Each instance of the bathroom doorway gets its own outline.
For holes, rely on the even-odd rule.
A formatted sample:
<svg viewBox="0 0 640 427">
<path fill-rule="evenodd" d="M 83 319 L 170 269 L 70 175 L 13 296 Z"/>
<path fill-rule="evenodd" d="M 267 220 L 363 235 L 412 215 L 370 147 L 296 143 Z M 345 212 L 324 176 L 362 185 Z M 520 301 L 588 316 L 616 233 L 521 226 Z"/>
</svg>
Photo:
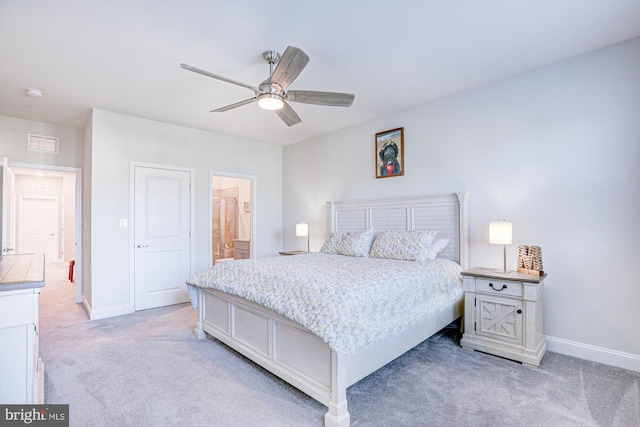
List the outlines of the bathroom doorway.
<svg viewBox="0 0 640 427">
<path fill-rule="evenodd" d="M 212 266 L 219 262 L 251 257 L 252 237 L 252 222 L 253 200 L 252 196 L 253 178 L 234 175 L 227 175 L 211 172 L 211 202 L 210 206 L 211 218 L 211 256 Z"/>
</svg>

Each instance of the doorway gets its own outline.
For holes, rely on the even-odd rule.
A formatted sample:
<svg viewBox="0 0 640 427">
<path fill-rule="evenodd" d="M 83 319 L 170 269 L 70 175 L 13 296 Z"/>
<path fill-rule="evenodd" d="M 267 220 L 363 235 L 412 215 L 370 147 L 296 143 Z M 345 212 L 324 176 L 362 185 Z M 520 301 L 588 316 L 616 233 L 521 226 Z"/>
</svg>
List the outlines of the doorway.
<svg viewBox="0 0 640 427">
<path fill-rule="evenodd" d="M 46 264 L 63 263 L 71 265 L 69 277 L 75 285 L 75 303 L 82 303 L 81 244 L 81 169 L 75 168 L 10 162 L 6 157 L 3 161 L 2 254 L 6 255 L 30 253 L 44 253 Z"/>
<path fill-rule="evenodd" d="M 210 215 L 211 219 L 210 245 L 212 265 L 228 260 L 252 258 L 253 205 L 253 184 L 254 178 L 250 176 L 232 175 L 212 172 L 210 177 L 211 191 Z"/>
</svg>

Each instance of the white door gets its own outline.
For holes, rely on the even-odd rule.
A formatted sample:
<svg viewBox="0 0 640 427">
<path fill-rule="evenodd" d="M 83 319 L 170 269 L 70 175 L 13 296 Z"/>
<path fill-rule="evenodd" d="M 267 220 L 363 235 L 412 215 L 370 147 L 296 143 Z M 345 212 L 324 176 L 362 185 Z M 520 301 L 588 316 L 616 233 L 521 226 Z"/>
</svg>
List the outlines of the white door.
<svg viewBox="0 0 640 427">
<path fill-rule="evenodd" d="M 187 171 L 135 166 L 134 181 L 134 290 L 135 299 L 134 306 L 136 311 L 156 307 L 180 303 L 188 301 L 188 294 L 185 282 L 190 276 L 191 255 L 190 246 L 190 209 L 191 201 L 190 184 L 191 174 Z"/>
<path fill-rule="evenodd" d="M 19 211 L 18 216 L 19 220 L 18 231 L 19 238 L 18 253 L 22 254 L 31 253 L 44 253 L 47 262 L 54 262 L 59 261 L 59 206 L 57 198 L 34 197 L 25 196 L 20 198 L 18 207 Z"/>
</svg>

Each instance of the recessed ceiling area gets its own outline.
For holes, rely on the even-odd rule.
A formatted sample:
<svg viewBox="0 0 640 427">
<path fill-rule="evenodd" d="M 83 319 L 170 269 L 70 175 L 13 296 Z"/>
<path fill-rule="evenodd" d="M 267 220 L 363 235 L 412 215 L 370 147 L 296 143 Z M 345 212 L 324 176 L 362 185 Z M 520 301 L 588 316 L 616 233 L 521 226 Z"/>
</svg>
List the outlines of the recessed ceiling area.
<svg viewBox="0 0 640 427">
<path fill-rule="evenodd" d="M 525 2 L 506 0 L 471 1 L 467 0 L 379 1 L 341 1 L 307 2 L 248 0 L 171 2 L 114 0 L 100 3 L 76 0 L 45 2 L 27 1 L 0 1 L 0 115 L 81 128 L 85 126 L 91 107 L 277 145 L 290 144 L 409 108 L 442 97 L 590 51 L 640 36 L 640 2 L 636 0 L 544 0 Z M 352 107 L 343 108 L 298 104 L 294 107 L 302 122 L 289 128 L 272 112 L 264 111 L 255 102 L 223 113 L 209 111 L 252 96 L 249 90 L 184 70 L 179 64 L 186 63 L 254 86 L 269 76 L 261 53 L 269 49 L 282 53 L 289 44 L 301 48 L 311 60 L 289 89 L 308 89 L 356 94 Z M 35 98 L 26 94 L 28 88 L 38 88 L 44 96 Z"/>
</svg>

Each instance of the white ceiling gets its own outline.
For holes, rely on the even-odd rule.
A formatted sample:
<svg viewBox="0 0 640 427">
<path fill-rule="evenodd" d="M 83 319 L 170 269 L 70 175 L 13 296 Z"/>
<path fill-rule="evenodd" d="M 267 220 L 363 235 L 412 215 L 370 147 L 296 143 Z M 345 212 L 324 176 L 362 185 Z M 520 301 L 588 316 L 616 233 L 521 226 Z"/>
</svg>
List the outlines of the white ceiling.
<svg viewBox="0 0 640 427">
<path fill-rule="evenodd" d="M 136 0 L 0 0 L 0 115 L 84 128 L 91 107 L 275 144 L 286 145 L 414 106 L 428 101 L 602 47 L 640 36 L 640 0 L 410 0 L 333 0 L 315 1 L 289 0 Z M 212 109 L 254 96 L 249 90 L 183 70 L 178 66 L 182 62 L 256 86 L 268 76 L 269 68 L 260 56 L 265 49 L 283 52 L 287 45 L 298 46 L 312 59 L 290 88 L 356 93 L 355 102 L 351 108 L 330 107 L 291 103 L 303 121 L 289 129 L 273 112 L 262 110 L 255 103 L 223 113 L 208 113 Z M 44 98 L 33 98 L 24 94 L 27 87 L 43 90 Z"/>
</svg>

